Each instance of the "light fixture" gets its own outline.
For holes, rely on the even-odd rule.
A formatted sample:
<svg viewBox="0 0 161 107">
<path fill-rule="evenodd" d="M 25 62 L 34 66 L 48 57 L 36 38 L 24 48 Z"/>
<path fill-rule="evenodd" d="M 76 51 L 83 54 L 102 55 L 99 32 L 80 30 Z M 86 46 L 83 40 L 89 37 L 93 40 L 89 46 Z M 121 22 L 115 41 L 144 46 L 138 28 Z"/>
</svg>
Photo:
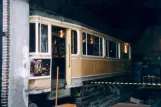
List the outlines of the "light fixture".
<svg viewBox="0 0 161 107">
<path fill-rule="evenodd" d="M 128 44 L 126 42 L 124 45 L 124 53 L 128 53 Z"/>
<path fill-rule="evenodd" d="M 54 43 L 55 45 L 57 43 L 55 38 Z"/>
<path fill-rule="evenodd" d="M 93 37 L 91 37 L 90 40 L 90 44 L 93 44 L 94 42 Z"/>
<path fill-rule="evenodd" d="M 63 30 L 60 30 L 60 38 L 63 38 L 65 33 L 64 32 Z"/>
<path fill-rule="evenodd" d="M 85 40 L 84 38 L 83 43 L 87 41 Z"/>
</svg>

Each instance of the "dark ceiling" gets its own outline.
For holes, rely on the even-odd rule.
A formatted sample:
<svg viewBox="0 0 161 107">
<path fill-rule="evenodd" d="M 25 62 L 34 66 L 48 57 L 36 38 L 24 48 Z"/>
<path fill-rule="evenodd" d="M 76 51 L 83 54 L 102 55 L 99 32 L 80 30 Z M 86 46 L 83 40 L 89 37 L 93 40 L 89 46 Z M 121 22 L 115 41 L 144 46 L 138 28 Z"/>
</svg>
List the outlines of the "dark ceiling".
<svg viewBox="0 0 161 107">
<path fill-rule="evenodd" d="M 133 44 L 139 39 L 143 32 L 147 27 L 152 27 L 161 24 L 161 0 L 30 0 L 31 4 L 35 4 L 41 6 L 41 8 L 57 13 L 66 17 L 69 18 L 79 21 L 97 29 L 109 35 L 129 42 Z"/>
</svg>

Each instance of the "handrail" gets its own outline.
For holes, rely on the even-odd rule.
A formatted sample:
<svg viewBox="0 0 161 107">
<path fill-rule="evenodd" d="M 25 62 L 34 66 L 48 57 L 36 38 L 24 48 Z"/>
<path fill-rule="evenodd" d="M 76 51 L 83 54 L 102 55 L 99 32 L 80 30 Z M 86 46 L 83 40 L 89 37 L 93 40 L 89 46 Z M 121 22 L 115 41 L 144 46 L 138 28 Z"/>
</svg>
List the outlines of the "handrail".
<svg viewBox="0 0 161 107">
<path fill-rule="evenodd" d="M 68 44 L 69 52 L 69 63 L 68 67 L 70 67 L 70 44 Z"/>
</svg>

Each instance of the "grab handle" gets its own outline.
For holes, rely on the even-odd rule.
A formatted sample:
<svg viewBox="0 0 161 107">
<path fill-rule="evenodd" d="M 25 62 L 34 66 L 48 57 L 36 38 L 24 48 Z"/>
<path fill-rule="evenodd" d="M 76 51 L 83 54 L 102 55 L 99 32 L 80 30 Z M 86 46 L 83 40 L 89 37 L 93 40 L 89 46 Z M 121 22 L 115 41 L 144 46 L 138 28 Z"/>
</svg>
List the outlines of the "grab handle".
<svg viewBox="0 0 161 107">
<path fill-rule="evenodd" d="M 69 63 L 68 67 L 70 67 L 70 44 L 68 44 L 69 52 Z"/>
</svg>

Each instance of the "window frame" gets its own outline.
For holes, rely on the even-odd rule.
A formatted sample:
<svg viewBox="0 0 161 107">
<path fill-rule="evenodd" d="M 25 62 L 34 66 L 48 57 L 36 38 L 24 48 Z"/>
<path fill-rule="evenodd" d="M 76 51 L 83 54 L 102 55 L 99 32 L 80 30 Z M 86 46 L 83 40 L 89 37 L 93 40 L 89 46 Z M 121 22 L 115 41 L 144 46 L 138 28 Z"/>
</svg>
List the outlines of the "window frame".
<svg viewBox="0 0 161 107">
<path fill-rule="evenodd" d="M 77 53 L 76 54 L 72 54 L 70 51 L 71 55 L 72 56 L 78 56 L 80 53 L 80 33 L 78 29 L 73 29 L 71 29 L 71 31 L 72 33 L 72 30 L 75 31 L 76 31 L 77 35 Z M 72 41 L 71 35 L 70 34 L 71 43 Z"/>
<path fill-rule="evenodd" d="M 112 58 L 110 57 L 109 56 L 109 41 L 110 39 L 105 38 L 106 49 L 105 50 L 105 57 L 108 58 Z M 107 54 L 107 47 L 108 49 L 108 57 Z M 107 44 L 108 42 L 108 46 Z"/>
<path fill-rule="evenodd" d="M 119 42 L 116 40 L 111 39 L 107 38 L 105 38 L 105 43 L 106 41 L 105 45 L 106 43 L 105 56 L 106 58 L 115 59 L 120 59 L 120 42 Z M 109 54 L 109 41 L 117 43 L 116 44 L 116 52 L 117 50 L 116 56 L 118 57 L 110 57 Z M 108 42 L 108 56 L 106 56 L 107 48 L 107 40 Z"/>
<path fill-rule="evenodd" d="M 121 43 L 124 44 L 122 45 L 123 47 L 122 58 L 121 59 L 127 60 L 131 60 L 131 45 L 128 43 L 127 42 L 128 46 L 128 58 L 124 58 L 124 46 L 126 43 L 126 42 Z"/>
<path fill-rule="evenodd" d="M 118 42 L 118 59 L 121 59 L 121 44 L 122 43 Z"/>
<path fill-rule="evenodd" d="M 33 21 L 29 22 L 29 28 L 31 23 L 34 24 L 35 24 L 35 48 L 35 52 L 30 52 L 30 48 L 29 50 L 29 54 L 35 54 L 37 49 L 36 48 L 37 48 L 36 44 L 37 46 L 36 38 L 37 40 L 36 27 L 36 22 Z M 29 29 L 29 49 L 30 47 L 30 27 Z"/>
<path fill-rule="evenodd" d="M 130 43 L 124 42 L 121 42 L 120 45 L 120 59 L 127 60 L 131 60 L 131 47 Z M 124 47 L 125 43 L 129 44 L 128 45 L 128 58 L 124 58 Z"/>
<path fill-rule="evenodd" d="M 88 57 L 93 57 L 104 58 L 104 37 L 90 32 L 86 31 L 83 30 L 81 33 L 82 36 L 81 41 L 82 49 L 80 50 L 82 50 L 81 54 L 83 55 L 81 56 Z M 94 36 L 100 38 L 102 38 L 102 55 L 101 56 L 89 55 L 87 53 L 87 34 Z M 85 33 L 86 35 L 86 55 L 83 54 L 83 40 L 82 42 L 83 38 L 83 33 Z M 100 41 L 100 40 L 99 39 L 99 41 Z"/>
<path fill-rule="evenodd" d="M 132 57 L 131 52 L 131 45 L 129 43 L 129 60 L 133 59 L 130 57 Z"/>
<path fill-rule="evenodd" d="M 36 37 L 35 40 L 35 44 L 36 48 L 35 46 L 35 52 L 30 52 L 30 55 L 34 56 L 38 56 L 36 55 L 41 56 L 42 54 L 42 56 L 46 55 L 44 56 L 48 55 L 46 56 L 51 56 L 51 32 L 52 34 L 51 24 L 49 23 L 44 22 L 42 21 L 43 22 L 39 21 L 30 21 L 29 24 L 31 23 L 35 23 L 35 33 Z M 38 48 L 41 47 L 41 44 L 38 43 L 41 43 L 41 24 L 46 25 L 47 25 L 48 31 L 47 29 L 48 33 L 48 52 L 39 52 L 40 49 Z M 39 26 L 40 23 L 40 28 Z"/>
<path fill-rule="evenodd" d="M 41 55 L 50 55 L 51 54 L 51 47 L 50 46 L 51 46 L 51 33 L 52 33 L 51 24 L 48 23 L 44 23 L 44 22 L 37 23 L 37 29 L 38 31 L 37 31 L 37 53 L 41 54 Z M 47 25 L 47 28 L 48 28 L 48 52 L 41 52 L 41 25 Z M 38 40 L 40 40 L 39 42 Z M 40 53 L 39 50 L 40 50 Z M 40 26 L 39 25 L 40 24 Z M 40 27 L 38 28 L 38 27 Z M 39 48 L 40 47 L 40 49 Z M 40 39 L 39 39 L 40 38 Z M 40 43 L 40 44 L 39 44 Z M 40 46 L 39 45 L 40 45 Z"/>
</svg>

